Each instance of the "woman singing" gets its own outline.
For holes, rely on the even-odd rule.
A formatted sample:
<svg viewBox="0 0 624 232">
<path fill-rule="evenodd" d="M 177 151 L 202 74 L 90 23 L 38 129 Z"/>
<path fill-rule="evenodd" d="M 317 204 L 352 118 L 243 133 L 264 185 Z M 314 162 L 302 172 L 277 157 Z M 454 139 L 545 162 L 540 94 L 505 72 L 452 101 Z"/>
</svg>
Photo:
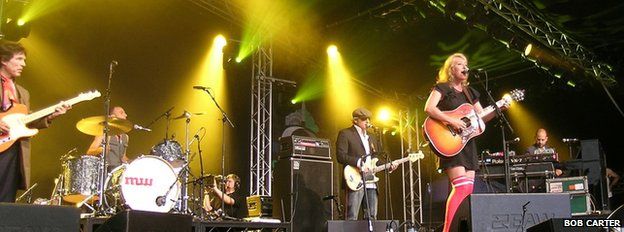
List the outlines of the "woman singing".
<svg viewBox="0 0 624 232">
<path fill-rule="evenodd" d="M 433 87 L 425 106 L 425 111 L 430 118 L 437 120 L 451 127 L 457 131 L 465 129 L 468 125 L 462 120 L 448 116 L 442 111 L 448 111 L 453 110 L 465 103 L 470 103 L 478 114 L 484 110 L 479 102 L 479 93 L 474 89 L 468 86 L 468 62 L 466 56 L 460 53 L 455 53 L 447 58 L 439 72 L 436 85 Z M 457 209 L 460 204 L 468 195 L 472 193 L 475 175 L 475 171 L 478 169 L 477 150 L 474 139 L 471 139 L 459 153 L 451 157 L 442 156 L 437 150 L 431 149 L 439 156 L 439 168 L 443 169 L 447 175 L 452 186 L 452 190 L 449 195 L 447 200 L 444 227 L 444 232 L 449 231 L 452 220 Z M 483 117 L 484 122 L 490 120 L 495 114 L 488 114 Z"/>
</svg>

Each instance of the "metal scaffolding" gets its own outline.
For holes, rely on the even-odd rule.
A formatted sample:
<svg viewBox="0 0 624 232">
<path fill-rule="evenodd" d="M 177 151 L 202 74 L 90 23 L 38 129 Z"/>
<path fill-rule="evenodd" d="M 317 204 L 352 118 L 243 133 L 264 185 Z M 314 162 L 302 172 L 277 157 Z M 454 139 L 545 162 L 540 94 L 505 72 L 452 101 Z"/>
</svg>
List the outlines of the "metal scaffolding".
<svg viewBox="0 0 624 232">
<path fill-rule="evenodd" d="M 252 195 L 260 195 L 271 196 L 271 183 L 272 177 L 271 166 L 272 156 L 271 158 L 272 126 L 272 83 L 273 57 L 272 44 L 267 42 L 268 46 L 262 45 L 258 46 L 253 55 L 252 79 L 251 92 L 251 127 L 250 150 L 250 185 L 249 193 Z"/>
<path fill-rule="evenodd" d="M 599 61 L 597 56 L 591 51 L 587 49 L 572 38 L 561 31 L 549 20 L 537 13 L 530 7 L 520 0 L 475 0 L 484 6 L 486 11 L 493 12 L 503 19 L 510 23 L 512 26 L 511 30 L 525 33 L 545 46 L 559 53 L 562 57 L 571 62 L 577 64 L 587 73 L 596 77 L 597 80 L 608 85 L 615 85 L 616 81 L 608 65 Z"/>
<path fill-rule="evenodd" d="M 403 220 L 410 223 L 415 226 L 420 227 L 423 221 L 422 202 L 421 198 L 422 194 L 421 175 L 421 161 L 420 159 L 413 163 L 409 162 L 405 165 L 401 165 L 403 182 L 402 184 L 404 209 Z M 402 156 L 404 157 L 411 153 L 419 151 L 419 136 L 418 115 L 416 111 L 412 112 L 408 109 L 399 112 L 399 125 L 401 129 L 401 144 Z"/>
</svg>

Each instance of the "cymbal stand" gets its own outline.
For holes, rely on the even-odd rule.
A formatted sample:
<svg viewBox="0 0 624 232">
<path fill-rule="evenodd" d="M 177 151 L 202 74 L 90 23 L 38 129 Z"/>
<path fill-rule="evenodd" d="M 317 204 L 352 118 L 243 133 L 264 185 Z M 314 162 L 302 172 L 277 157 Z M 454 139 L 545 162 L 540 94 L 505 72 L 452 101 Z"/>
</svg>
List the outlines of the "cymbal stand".
<svg viewBox="0 0 624 232">
<path fill-rule="evenodd" d="M 109 118 L 110 106 L 111 90 L 111 86 L 114 70 L 118 63 L 113 60 L 109 66 L 109 71 L 108 82 L 104 104 L 105 116 L 103 132 L 104 139 L 103 150 L 101 158 L 100 167 L 99 180 L 98 186 L 99 200 L 94 213 L 99 216 L 103 215 L 107 215 L 104 203 L 103 205 L 103 199 L 105 198 L 104 185 L 107 167 L 107 162 L 106 158 L 108 154 L 109 142 Z"/>
<path fill-rule="evenodd" d="M 180 171 L 185 173 L 181 176 L 182 178 L 181 194 L 180 211 L 183 213 L 188 213 L 188 183 L 190 168 L 189 166 L 190 162 L 190 152 L 189 131 L 189 127 L 191 119 L 191 113 L 185 110 L 184 113 L 184 117 L 186 118 L 185 123 L 185 158 L 184 156 L 186 166 Z"/>
</svg>

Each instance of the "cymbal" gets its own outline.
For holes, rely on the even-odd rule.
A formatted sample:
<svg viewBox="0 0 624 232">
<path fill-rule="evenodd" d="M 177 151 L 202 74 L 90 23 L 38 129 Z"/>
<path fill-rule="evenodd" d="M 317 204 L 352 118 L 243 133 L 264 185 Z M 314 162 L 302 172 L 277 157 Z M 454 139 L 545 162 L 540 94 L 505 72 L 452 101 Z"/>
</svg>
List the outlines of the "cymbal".
<svg viewBox="0 0 624 232">
<path fill-rule="evenodd" d="M 207 114 L 203 112 L 193 113 L 186 111 L 184 111 L 181 115 L 176 117 L 172 118 L 173 120 L 186 118 L 190 118 L 191 116 L 195 116 Z"/>
<path fill-rule="evenodd" d="M 86 134 L 94 136 L 98 136 L 103 134 L 104 124 L 105 119 L 104 116 L 91 116 L 93 117 L 84 118 L 77 122 L 76 127 L 78 130 Z M 128 120 L 111 117 L 109 120 L 109 135 L 117 135 L 121 134 L 126 133 L 133 129 L 134 124 Z"/>
</svg>

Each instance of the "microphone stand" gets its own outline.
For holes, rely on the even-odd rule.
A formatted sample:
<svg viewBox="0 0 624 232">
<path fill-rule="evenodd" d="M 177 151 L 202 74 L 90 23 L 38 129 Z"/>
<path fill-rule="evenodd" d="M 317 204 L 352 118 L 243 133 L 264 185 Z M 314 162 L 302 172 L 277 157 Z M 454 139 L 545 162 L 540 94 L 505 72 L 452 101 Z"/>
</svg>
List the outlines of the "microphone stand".
<svg viewBox="0 0 624 232">
<path fill-rule="evenodd" d="M 109 71 L 107 87 L 105 100 L 104 105 L 105 110 L 104 119 L 103 135 L 105 141 L 103 145 L 102 160 L 100 167 L 99 181 L 98 185 L 99 189 L 99 199 L 97 207 L 96 214 L 102 215 L 102 216 L 106 214 L 104 207 L 105 207 L 104 201 L 105 199 L 104 190 L 105 180 L 105 176 L 107 172 L 107 160 L 109 144 L 109 118 L 111 94 L 111 85 L 114 71 L 114 67 L 117 65 L 117 61 L 112 61 L 109 66 Z"/>
<path fill-rule="evenodd" d="M 498 119 L 498 124 L 501 130 L 503 145 L 505 173 L 505 180 L 506 192 L 509 193 L 511 192 L 511 182 L 510 165 L 509 148 L 506 137 L 505 129 L 508 129 L 513 135 L 514 131 L 509 122 L 502 112 L 500 108 L 496 104 L 496 102 L 492 96 L 490 91 L 488 88 L 488 76 L 486 71 L 483 71 L 485 75 L 485 82 L 479 81 L 484 88 L 488 99 L 494 108 L 496 115 Z M 482 80 L 478 73 L 474 73 L 475 77 L 480 80 Z"/>
<path fill-rule="evenodd" d="M 215 105 L 219 110 L 222 115 L 221 122 L 222 120 L 222 133 L 221 164 L 221 173 L 224 178 L 225 176 L 225 127 L 226 121 L 232 129 L 233 128 L 235 127 L 234 125 L 225 112 L 220 106 L 213 95 L 210 91 L 210 90 L 206 88 L 204 89 L 200 89 L 202 90 L 208 94 Z M 221 191 L 222 192 L 221 199 L 225 198 L 224 197 L 225 193 L 225 187 L 223 184 Z M 222 200 L 221 203 L 221 209 L 224 209 L 224 201 Z"/>
<path fill-rule="evenodd" d="M 166 132 L 165 139 L 169 136 L 168 135 L 169 118 L 171 114 L 171 112 L 175 107 L 176 106 L 172 106 L 166 111 L 162 114 L 149 123 L 146 127 L 147 128 L 151 128 L 152 125 L 163 117 L 166 117 L 167 119 L 167 128 Z"/>
<path fill-rule="evenodd" d="M 369 232 L 373 232 L 373 228 L 370 210 L 371 210 L 369 201 L 368 196 L 368 192 L 366 186 L 366 176 L 363 170 L 361 169 L 360 168 L 360 173 L 362 177 L 362 184 L 364 193 L 364 197 L 366 205 L 366 210 L 365 211 L 367 215 L 366 218 L 367 218 L 368 230 Z M 361 158 L 364 159 L 367 157 L 365 156 Z M 366 156 L 370 156 L 372 155 L 368 155 Z"/>
</svg>

